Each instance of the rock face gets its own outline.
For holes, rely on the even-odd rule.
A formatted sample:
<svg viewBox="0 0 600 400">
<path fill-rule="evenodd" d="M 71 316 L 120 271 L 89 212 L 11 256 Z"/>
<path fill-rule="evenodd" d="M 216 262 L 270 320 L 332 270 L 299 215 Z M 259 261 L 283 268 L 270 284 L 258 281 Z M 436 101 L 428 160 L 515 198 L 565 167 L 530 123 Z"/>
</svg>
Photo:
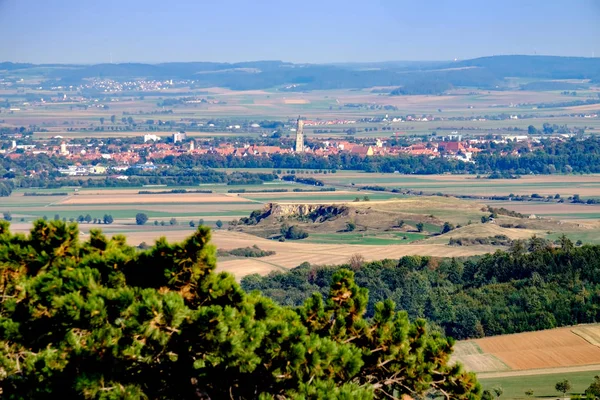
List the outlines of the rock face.
<svg viewBox="0 0 600 400">
<path fill-rule="evenodd" d="M 322 222 L 337 217 L 337 216 L 347 214 L 348 210 L 348 207 L 340 205 L 306 204 L 288 204 L 268 203 L 263 210 L 263 214 L 261 215 L 261 219 L 271 216 L 278 218 L 290 218 L 309 219 L 315 222 Z"/>
</svg>

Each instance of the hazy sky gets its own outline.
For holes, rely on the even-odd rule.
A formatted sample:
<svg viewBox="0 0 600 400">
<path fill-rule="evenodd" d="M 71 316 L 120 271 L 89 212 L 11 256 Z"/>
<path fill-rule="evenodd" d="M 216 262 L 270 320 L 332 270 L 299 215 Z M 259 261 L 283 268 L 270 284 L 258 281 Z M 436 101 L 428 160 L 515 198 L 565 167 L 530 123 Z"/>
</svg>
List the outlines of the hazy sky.
<svg viewBox="0 0 600 400">
<path fill-rule="evenodd" d="M 319 62 L 463 59 L 496 54 L 539 54 L 581 56 L 600 56 L 600 0 L 512 0 L 508 1 L 468 0 L 408 1 L 390 0 L 154 0 L 0 0 L 0 60 L 41 63 L 93 63 L 110 61 L 121 62 L 284 60 L 294 62 Z"/>
</svg>

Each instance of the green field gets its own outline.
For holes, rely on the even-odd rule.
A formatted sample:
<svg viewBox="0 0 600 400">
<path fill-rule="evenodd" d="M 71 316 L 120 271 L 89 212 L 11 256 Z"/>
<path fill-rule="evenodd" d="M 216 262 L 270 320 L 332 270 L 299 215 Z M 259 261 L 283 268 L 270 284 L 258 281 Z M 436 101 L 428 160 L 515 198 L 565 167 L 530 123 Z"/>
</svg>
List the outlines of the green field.
<svg viewBox="0 0 600 400">
<path fill-rule="evenodd" d="M 368 245 L 388 245 L 407 244 L 425 238 L 425 234 L 400 232 L 390 233 L 359 233 L 351 232 L 349 233 L 315 234 L 310 234 L 309 238 L 302 240 L 305 242 L 309 242 L 327 244 L 345 244 Z M 402 238 L 406 236 L 406 240 Z"/>
<path fill-rule="evenodd" d="M 513 400 L 530 398 L 525 395 L 525 391 L 529 390 L 533 390 L 534 394 L 534 398 L 541 398 L 558 399 L 562 398 L 562 393 L 558 393 L 555 389 L 555 385 L 558 381 L 566 379 L 570 381 L 573 387 L 570 394 L 578 394 L 583 393 L 594 379 L 594 376 L 600 375 L 600 370 L 594 371 L 533 375 L 527 375 L 514 377 L 496 378 L 478 378 L 484 389 L 490 390 L 494 387 L 500 386 L 504 392 L 500 399 Z"/>
</svg>

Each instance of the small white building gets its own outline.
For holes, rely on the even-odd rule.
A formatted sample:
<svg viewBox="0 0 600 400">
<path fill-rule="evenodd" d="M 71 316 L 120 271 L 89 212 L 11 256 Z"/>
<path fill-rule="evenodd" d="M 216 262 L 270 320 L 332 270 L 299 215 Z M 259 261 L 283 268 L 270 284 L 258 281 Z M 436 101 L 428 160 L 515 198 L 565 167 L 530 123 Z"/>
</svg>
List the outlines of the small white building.
<svg viewBox="0 0 600 400">
<path fill-rule="evenodd" d="M 144 136 L 144 143 L 149 142 L 147 141 L 152 141 L 157 142 L 155 141 L 160 141 L 160 137 L 154 134 L 147 134 L 145 135 Z"/>
<path fill-rule="evenodd" d="M 174 133 L 172 136 L 173 142 L 175 145 L 175 143 L 184 141 L 187 137 L 186 133 L 182 132 L 177 132 L 179 133 Z"/>
</svg>

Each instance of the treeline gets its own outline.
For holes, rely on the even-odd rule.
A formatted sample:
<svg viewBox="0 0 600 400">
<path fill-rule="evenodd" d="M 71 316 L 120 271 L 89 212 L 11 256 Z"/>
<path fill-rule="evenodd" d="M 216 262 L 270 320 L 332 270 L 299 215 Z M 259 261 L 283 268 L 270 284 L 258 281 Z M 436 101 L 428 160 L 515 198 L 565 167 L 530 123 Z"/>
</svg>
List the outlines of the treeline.
<svg viewBox="0 0 600 400">
<path fill-rule="evenodd" d="M 578 247 L 565 237 L 561 238 L 560 245 L 554 246 L 540 238 L 533 237 L 528 242 L 514 241 L 509 251 L 500 251 L 477 258 L 441 260 L 427 257 L 407 256 L 397 260 L 387 260 L 349 265 L 316 267 L 306 263 L 286 273 L 272 273 L 267 276 L 250 275 L 242 279 L 242 287 L 247 291 L 258 290 L 282 304 L 299 305 L 314 292 L 324 295 L 334 273 L 341 269 L 354 269 L 357 283 L 369 289 L 368 316 L 374 316 L 374 302 L 392 298 L 398 309 L 407 311 L 410 317 L 424 317 L 441 328 L 447 335 L 461 339 L 538 330 L 583 323 L 600 322 L 600 245 L 586 245 Z"/>
<path fill-rule="evenodd" d="M 287 181 L 295 182 L 308 185 L 319 186 L 324 186 L 324 182 L 311 177 L 301 177 L 297 175 L 286 175 L 282 177 L 282 180 Z"/>
<path fill-rule="evenodd" d="M 22 188 L 58 188 L 70 186 L 98 188 L 109 187 L 136 187 L 153 185 L 172 186 L 196 186 L 202 184 L 252 185 L 257 185 L 275 180 L 279 177 L 275 174 L 265 173 L 237 172 L 230 174 L 213 170 L 208 168 L 186 170 L 176 169 L 165 169 L 158 171 L 137 171 L 140 175 L 130 175 L 125 179 L 118 179 L 114 177 L 101 177 L 103 178 L 50 176 L 42 177 L 15 177 L 16 186 Z M 198 190 L 196 191 L 186 191 L 186 193 L 208 193 L 208 190 Z M 0 191 L 3 183 L 7 183 L 10 181 L 0 182 Z M 177 193 L 172 190 L 165 193 Z M 8 190 L 6 195 L 11 195 Z"/>
<path fill-rule="evenodd" d="M 46 193 L 34 192 L 24 192 L 24 196 L 36 197 L 37 196 L 66 196 L 69 194 L 66 192 L 50 192 Z"/>
</svg>

